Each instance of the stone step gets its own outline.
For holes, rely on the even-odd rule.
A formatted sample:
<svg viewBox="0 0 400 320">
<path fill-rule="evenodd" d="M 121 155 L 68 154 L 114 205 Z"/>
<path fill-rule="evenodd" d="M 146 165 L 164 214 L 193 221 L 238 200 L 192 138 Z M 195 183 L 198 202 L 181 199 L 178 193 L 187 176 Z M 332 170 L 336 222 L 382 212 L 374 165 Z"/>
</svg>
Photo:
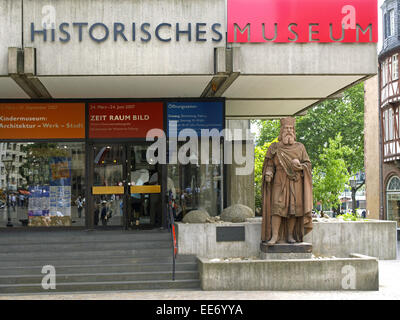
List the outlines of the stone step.
<svg viewBox="0 0 400 320">
<path fill-rule="evenodd" d="M 71 292 L 80 292 L 134 290 L 199 289 L 200 285 L 197 258 L 190 255 L 178 255 L 176 262 L 176 280 L 172 282 L 173 254 L 170 232 L 157 230 L 125 232 L 120 230 L 116 231 L 78 231 L 74 230 L 55 232 L 0 232 L 0 294 Z M 41 274 L 42 268 L 46 265 L 54 266 L 56 270 L 56 290 L 44 290 L 41 285 L 41 281 L 46 274 Z"/>
<path fill-rule="evenodd" d="M 17 259 L 0 260 L 0 274 L 2 269 L 16 267 L 25 267 L 34 266 L 43 267 L 44 265 L 63 266 L 93 265 L 106 265 L 123 264 L 130 265 L 148 263 L 172 263 L 172 254 L 170 253 L 169 255 L 163 256 L 128 257 L 124 256 L 94 257 L 87 258 L 83 256 L 69 257 L 51 257 L 32 259 L 25 259 L 21 257 Z M 193 262 L 197 260 L 192 256 L 182 255 L 177 257 L 177 262 Z"/>
<path fill-rule="evenodd" d="M 94 265 L 55 265 L 57 275 L 58 274 L 72 274 L 95 273 L 107 273 L 132 272 L 130 273 L 139 272 L 155 272 L 159 271 L 162 272 L 168 270 L 172 270 L 172 261 L 167 262 L 126 264 L 116 264 Z M 7 276 L 16 275 L 14 276 L 37 274 L 41 274 L 43 265 L 38 266 L 30 266 L 24 267 L 18 266 L 6 267 L 0 268 L 0 274 L 3 276 Z M 197 261 L 193 261 L 187 262 L 176 262 L 176 271 L 198 271 Z"/>
<path fill-rule="evenodd" d="M 166 230 L 156 230 L 124 231 L 120 230 L 116 231 L 50 231 L 44 232 L 32 231 L 28 231 L 10 232 L 0 231 L 0 246 L 13 244 L 16 245 L 58 243 L 64 244 L 67 243 L 79 243 L 84 242 L 88 243 L 93 242 L 95 243 L 104 241 L 113 242 L 113 241 L 120 242 L 131 242 L 143 240 L 156 241 L 171 240 L 171 234 Z"/>
<path fill-rule="evenodd" d="M 65 251 L 49 252 L 45 251 L 29 252 L 20 252 L 0 253 L 0 266 L 2 261 L 19 261 L 24 259 L 29 260 L 39 260 L 37 259 L 45 260 L 49 259 L 74 258 L 105 258 L 110 259 L 114 257 L 162 257 L 171 256 L 172 252 L 172 248 L 154 249 L 142 249 L 120 250 L 117 248 L 114 250 L 110 249 L 106 250 L 88 251 Z"/>
<path fill-rule="evenodd" d="M 174 280 L 162 280 L 140 281 L 128 281 L 88 282 L 66 283 L 57 283 L 55 289 L 44 290 L 41 284 L 28 284 L 0 285 L 0 294 L 21 293 L 32 293 L 75 292 L 107 291 L 136 290 L 167 290 L 190 289 L 195 289 L 200 290 L 200 282 L 198 278 L 196 279 Z"/>
<path fill-rule="evenodd" d="M 129 272 L 107 273 L 93 273 L 65 274 L 60 273 L 56 271 L 56 283 L 67 283 L 90 282 L 107 282 L 111 281 L 116 282 L 149 281 L 162 280 L 172 280 L 172 268 L 168 268 L 168 270 L 152 272 L 148 271 L 144 272 Z M 40 273 L 35 274 L 25 275 L 16 275 L 0 276 L 0 285 L 17 284 L 41 284 L 42 280 L 45 275 Z M 175 279 L 178 280 L 198 279 L 199 275 L 197 271 L 175 271 Z"/>
<path fill-rule="evenodd" d="M 106 241 L 62 243 L 29 243 L 18 245 L 12 243 L 5 245 L 0 245 L 0 254 L 5 253 L 9 254 L 31 252 L 60 252 L 72 251 L 76 252 L 85 251 L 93 251 L 112 250 L 116 248 L 121 250 L 138 249 L 156 249 L 171 248 L 172 244 L 170 240 L 146 240 L 127 241 Z"/>
</svg>

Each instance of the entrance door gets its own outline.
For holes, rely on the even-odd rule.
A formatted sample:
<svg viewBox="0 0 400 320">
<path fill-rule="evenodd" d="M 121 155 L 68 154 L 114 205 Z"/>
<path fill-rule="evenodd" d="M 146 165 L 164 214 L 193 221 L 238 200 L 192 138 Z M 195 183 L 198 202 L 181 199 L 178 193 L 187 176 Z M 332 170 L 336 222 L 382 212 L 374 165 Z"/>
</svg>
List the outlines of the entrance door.
<svg viewBox="0 0 400 320">
<path fill-rule="evenodd" d="M 162 174 L 162 168 L 158 165 L 151 165 L 146 158 L 146 154 L 149 144 L 145 143 L 123 144 L 96 144 L 92 146 L 94 163 L 93 170 L 93 175 L 92 198 L 94 210 L 93 222 L 95 227 L 112 227 L 118 226 L 126 228 L 153 228 L 162 225 L 163 207 L 164 202 L 161 196 Z"/>
</svg>

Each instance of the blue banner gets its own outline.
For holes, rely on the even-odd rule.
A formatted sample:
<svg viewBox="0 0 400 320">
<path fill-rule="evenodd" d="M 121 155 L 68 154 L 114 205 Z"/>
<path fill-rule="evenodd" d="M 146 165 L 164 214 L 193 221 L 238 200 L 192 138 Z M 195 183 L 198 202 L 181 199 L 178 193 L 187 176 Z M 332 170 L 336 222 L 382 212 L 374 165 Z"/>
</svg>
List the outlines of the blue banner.
<svg viewBox="0 0 400 320">
<path fill-rule="evenodd" d="M 187 129 L 194 130 L 199 137 L 202 136 L 201 131 L 203 129 L 209 130 L 216 129 L 221 132 L 224 128 L 223 102 L 172 102 L 167 104 L 167 119 L 168 123 L 167 130 L 167 135 L 170 137 L 177 137 L 182 130 Z M 192 134 L 188 135 L 192 137 Z"/>
</svg>

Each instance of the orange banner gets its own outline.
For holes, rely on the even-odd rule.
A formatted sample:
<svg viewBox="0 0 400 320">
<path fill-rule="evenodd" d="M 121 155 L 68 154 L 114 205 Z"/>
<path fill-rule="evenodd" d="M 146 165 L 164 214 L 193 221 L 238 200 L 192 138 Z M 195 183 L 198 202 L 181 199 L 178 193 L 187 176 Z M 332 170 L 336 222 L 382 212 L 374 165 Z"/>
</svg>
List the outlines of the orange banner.
<svg viewBox="0 0 400 320">
<path fill-rule="evenodd" d="M 0 139 L 81 139 L 85 138 L 85 103 L 0 103 Z"/>
</svg>

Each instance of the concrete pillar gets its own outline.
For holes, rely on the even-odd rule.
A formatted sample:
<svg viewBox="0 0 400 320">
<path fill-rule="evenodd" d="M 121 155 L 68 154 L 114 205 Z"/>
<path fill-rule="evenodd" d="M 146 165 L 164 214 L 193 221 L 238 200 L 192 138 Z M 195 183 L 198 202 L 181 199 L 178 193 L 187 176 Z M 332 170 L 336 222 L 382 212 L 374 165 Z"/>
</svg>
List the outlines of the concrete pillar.
<svg viewBox="0 0 400 320">
<path fill-rule="evenodd" d="M 381 151 L 379 143 L 380 132 L 379 125 L 378 76 L 375 76 L 365 81 L 365 92 L 364 135 L 365 160 L 366 188 L 366 204 L 367 218 L 374 219 L 379 219 L 381 207 L 381 190 L 380 186 L 381 166 Z"/>
<path fill-rule="evenodd" d="M 232 164 L 227 164 L 225 173 L 226 177 L 226 186 L 227 206 L 235 204 L 243 204 L 255 210 L 255 198 L 254 175 L 254 141 L 250 140 L 234 140 L 233 144 L 237 147 L 242 148 L 242 155 L 246 155 L 246 148 L 249 144 L 253 152 L 251 156 L 252 166 L 253 169 L 250 174 L 244 175 L 237 175 L 237 169 L 245 167 L 245 164 L 241 165 L 236 164 L 233 156 Z M 250 120 L 226 120 L 226 129 L 241 129 L 245 130 L 250 128 Z"/>
</svg>

